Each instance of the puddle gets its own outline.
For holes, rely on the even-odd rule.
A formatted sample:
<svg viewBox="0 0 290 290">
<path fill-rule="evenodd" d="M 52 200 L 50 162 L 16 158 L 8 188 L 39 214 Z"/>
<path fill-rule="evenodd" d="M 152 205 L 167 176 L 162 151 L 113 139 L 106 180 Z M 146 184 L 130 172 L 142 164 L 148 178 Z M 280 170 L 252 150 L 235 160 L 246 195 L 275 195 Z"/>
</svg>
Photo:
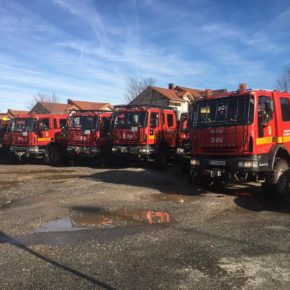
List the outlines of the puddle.
<svg viewBox="0 0 290 290">
<path fill-rule="evenodd" d="M 0 208 L 3 207 L 4 207 L 10 204 L 12 201 L 5 197 L 0 197 Z"/>
<path fill-rule="evenodd" d="M 62 219 L 51 221 L 47 223 L 43 226 L 34 232 L 60 232 L 75 231 L 82 230 L 82 229 L 74 227 L 70 219 L 71 218 L 66 218 Z"/>
<path fill-rule="evenodd" d="M 251 198 L 253 197 L 252 193 L 248 192 L 238 191 L 234 193 L 235 196 L 245 198 Z"/>
<path fill-rule="evenodd" d="M 75 231 L 87 229 L 99 229 L 121 227 L 132 225 L 144 225 L 163 224 L 167 224 L 173 221 L 169 213 L 165 212 L 152 211 L 144 210 L 135 211 L 127 210 L 118 210 L 120 211 L 108 212 L 90 212 L 76 213 L 69 217 L 49 222 L 44 225 L 34 232 L 54 232 Z"/>
<path fill-rule="evenodd" d="M 152 195 L 152 198 L 157 201 L 169 201 L 175 203 L 177 203 L 192 202 L 200 199 L 204 197 L 200 195 L 183 195 L 174 193 L 169 194 L 158 194 Z"/>
</svg>

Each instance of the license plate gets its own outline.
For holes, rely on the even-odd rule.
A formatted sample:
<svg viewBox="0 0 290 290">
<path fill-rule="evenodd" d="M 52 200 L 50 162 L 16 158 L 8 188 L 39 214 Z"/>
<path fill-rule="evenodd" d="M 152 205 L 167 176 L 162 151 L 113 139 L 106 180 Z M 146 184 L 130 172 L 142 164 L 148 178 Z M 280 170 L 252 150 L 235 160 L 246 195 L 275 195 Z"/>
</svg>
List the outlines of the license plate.
<svg viewBox="0 0 290 290">
<path fill-rule="evenodd" d="M 226 165 L 226 162 L 223 160 L 209 160 L 209 164 L 211 165 L 224 166 Z"/>
</svg>

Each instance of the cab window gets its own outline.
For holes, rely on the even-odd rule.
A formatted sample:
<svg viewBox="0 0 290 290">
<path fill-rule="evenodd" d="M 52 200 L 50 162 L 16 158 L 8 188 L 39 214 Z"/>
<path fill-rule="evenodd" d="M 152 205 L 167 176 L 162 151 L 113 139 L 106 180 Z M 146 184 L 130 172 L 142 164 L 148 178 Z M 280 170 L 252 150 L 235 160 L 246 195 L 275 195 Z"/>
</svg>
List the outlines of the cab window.
<svg viewBox="0 0 290 290">
<path fill-rule="evenodd" d="M 173 127 L 174 123 L 174 121 L 173 114 L 167 114 L 167 124 L 169 128 L 172 127 Z"/>
<path fill-rule="evenodd" d="M 60 128 L 62 129 L 65 128 L 67 123 L 67 119 L 61 119 L 59 120 L 60 124 Z"/>
<path fill-rule="evenodd" d="M 280 98 L 280 104 L 282 116 L 282 120 L 285 121 L 290 121 L 290 114 L 289 99 L 287 98 Z"/>
<path fill-rule="evenodd" d="M 49 130 L 49 119 L 47 118 L 43 119 L 40 119 L 39 122 L 39 128 L 42 132 L 43 131 Z"/>
</svg>

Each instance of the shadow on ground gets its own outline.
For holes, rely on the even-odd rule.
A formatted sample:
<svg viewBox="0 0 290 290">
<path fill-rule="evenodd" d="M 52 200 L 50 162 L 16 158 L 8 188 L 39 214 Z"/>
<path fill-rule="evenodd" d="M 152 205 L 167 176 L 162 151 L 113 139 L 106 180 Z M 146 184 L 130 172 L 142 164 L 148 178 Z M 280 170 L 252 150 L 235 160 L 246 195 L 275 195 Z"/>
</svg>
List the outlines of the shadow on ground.
<svg viewBox="0 0 290 290">
<path fill-rule="evenodd" d="M 138 168 L 130 169 L 113 169 L 101 172 L 86 176 L 83 176 L 83 178 L 93 180 L 114 184 L 121 185 L 137 186 L 138 187 L 149 188 L 160 191 L 160 192 L 170 194 L 195 195 L 205 193 L 202 189 L 192 186 L 188 181 L 187 177 L 178 172 L 175 167 L 171 167 L 166 169 L 165 171 L 160 171 L 149 169 L 144 168 L 142 169 Z"/>
<path fill-rule="evenodd" d="M 16 247 L 25 251 L 39 259 L 45 262 L 69 273 L 77 277 L 85 280 L 91 283 L 95 286 L 97 286 L 104 289 L 116 289 L 111 286 L 99 280 L 89 276 L 81 272 L 61 263 L 53 260 L 50 258 L 40 254 L 33 250 L 29 248 L 21 242 L 5 234 L 4 232 L 0 231 L 0 243 L 8 243 Z"/>
</svg>

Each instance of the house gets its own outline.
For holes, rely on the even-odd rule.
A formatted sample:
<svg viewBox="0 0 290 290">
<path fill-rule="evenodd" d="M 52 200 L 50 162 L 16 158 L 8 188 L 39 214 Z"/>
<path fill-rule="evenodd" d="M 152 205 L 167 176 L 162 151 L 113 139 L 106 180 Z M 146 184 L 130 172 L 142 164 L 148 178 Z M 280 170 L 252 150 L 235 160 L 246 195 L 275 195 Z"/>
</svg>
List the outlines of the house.
<svg viewBox="0 0 290 290">
<path fill-rule="evenodd" d="M 77 101 L 69 99 L 68 98 L 67 104 L 63 103 L 38 102 L 32 109 L 29 113 L 44 114 L 69 114 L 70 111 L 89 110 L 112 110 L 112 105 L 108 103 L 97 103 L 93 102 Z"/>
<path fill-rule="evenodd" d="M 29 114 L 29 111 L 21 110 L 8 109 L 7 112 L 8 117 L 12 119 L 13 118 L 17 116 L 18 115 Z"/>
<path fill-rule="evenodd" d="M 199 89 L 195 89 L 178 86 L 176 86 L 173 84 L 169 84 L 168 88 L 164 88 L 153 86 L 149 86 L 139 95 L 132 101 L 131 100 L 130 105 L 155 105 L 169 107 L 174 107 L 177 111 L 180 114 L 188 111 L 189 104 L 194 101 L 196 97 L 200 97 L 204 91 Z"/>
<path fill-rule="evenodd" d="M 195 99 L 203 96 L 206 94 L 206 90 L 196 89 L 179 86 L 173 85 L 175 84 L 170 83 L 167 88 L 162 88 L 154 86 L 149 86 L 142 92 L 136 98 L 130 102 L 130 105 L 155 105 L 167 107 L 172 107 L 176 109 L 179 116 L 184 112 L 188 112 L 189 107 L 195 100 Z M 220 91 L 227 91 L 225 90 L 217 90 Z M 216 90 L 211 92 L 216 93 Z"/>
</svg>

